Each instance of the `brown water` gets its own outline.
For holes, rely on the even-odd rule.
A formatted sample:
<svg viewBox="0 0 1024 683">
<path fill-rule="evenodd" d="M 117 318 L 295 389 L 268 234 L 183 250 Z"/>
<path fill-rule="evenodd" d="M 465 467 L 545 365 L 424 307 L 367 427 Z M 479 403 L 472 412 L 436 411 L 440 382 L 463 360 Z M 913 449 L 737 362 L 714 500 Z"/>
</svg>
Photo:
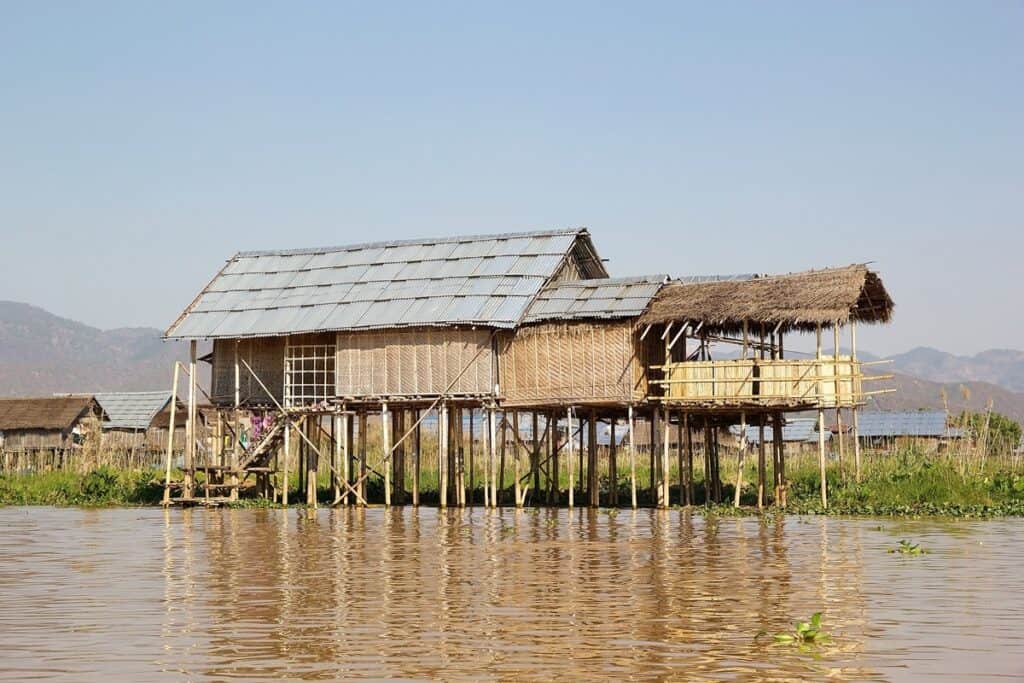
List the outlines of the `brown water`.
<svg viewBox="0 0 1024 683">
<path fill-rule="evenodd" d="M 501 511 L 323 510 L 309 518 L 303 511 L 0 508 L 0 680 L 147 681 L 410 679 L 483 680 L 799 680 L 967 680 L 1024 678 L 1024 523 L 1018 521 L 913 521 L 788 518 L 763 524 L 758 518 L 705 520 L 682 512 Z M 758 630 L 778 631 L 820 609 L 834 643 L 809 650 L 754 642 Z M 903 537 L 922 543 L 931 553 L 916 558 L 887 553 Z"/>
</svg>

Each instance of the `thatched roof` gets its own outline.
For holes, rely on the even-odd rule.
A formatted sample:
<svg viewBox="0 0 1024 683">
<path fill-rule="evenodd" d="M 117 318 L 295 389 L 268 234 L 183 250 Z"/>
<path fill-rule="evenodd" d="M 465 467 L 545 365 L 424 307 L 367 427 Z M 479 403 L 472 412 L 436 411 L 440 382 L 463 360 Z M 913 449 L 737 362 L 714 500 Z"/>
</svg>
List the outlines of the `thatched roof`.
<svg viewBox="0 0 1024 683">
<path fill-rule="evenodd" d="M 71 428 L 78 419 L 91 410 L 100 410 L 93 396 L 57 396 L 58 397 L 0 399 L 0 431 L 28 429 L 55 430 L 65 430 Z"/>
<path fill-rule="evenodd" d="M 640 320 L 641 324 L 654 324 L 672 321 L 703 321 L 706 329 L 735 332 L 742 328 L 744 321 L 756 325 L 763 323 L 774 328 L 781 324 L 780 330 L 814 330 L 819 323 L 823 326 L 854 321 L 865 323 L 881 323 L 890 321 L 894 305 L 879 276 L 861 263 L 845 267 L 736 280 L 710 281 L 689 283 L 672 282 L 664 286 Z"/>
</svg>

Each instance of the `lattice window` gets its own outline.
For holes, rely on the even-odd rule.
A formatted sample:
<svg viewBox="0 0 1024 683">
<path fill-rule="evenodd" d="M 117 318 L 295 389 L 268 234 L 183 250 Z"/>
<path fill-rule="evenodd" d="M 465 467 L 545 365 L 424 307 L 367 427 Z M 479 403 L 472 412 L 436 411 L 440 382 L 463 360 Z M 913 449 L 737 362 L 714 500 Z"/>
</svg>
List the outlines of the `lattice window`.
<svg viewBox="0 0 1024 683">
<path fill-rule="evenodd" d="M 332 344 L 291 344 L 286 347 L 285 362 L 285 407 L 304 406 L 319 403 L 335 395 L 335 354 L 336 346 Z"/>
</svg>

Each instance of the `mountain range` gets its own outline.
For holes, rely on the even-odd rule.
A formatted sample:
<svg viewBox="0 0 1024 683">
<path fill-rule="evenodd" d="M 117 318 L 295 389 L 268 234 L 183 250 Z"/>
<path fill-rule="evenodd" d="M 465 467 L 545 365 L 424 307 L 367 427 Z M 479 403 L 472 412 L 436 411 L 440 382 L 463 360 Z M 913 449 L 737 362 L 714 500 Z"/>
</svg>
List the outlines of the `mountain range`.
<svg viewBox="0 0 1024 683">
<path fill-rule="evenodd" d="M 162 341 L 161 331 L 154 328 L 126 328 L 102 330 L 52 314 L 40 308 L 24 303 L 0 301 L 0 396 L 46 395 L 61 392 L 134 391 L 169 388 L 173 361 L 187 361 L 188 349 L 186 343 Z M 894 374 L 894 379 L 870 384 L 895 388 L 896 392 L 871 396 L 867 409 L 910 409 L 947 407 L 954 413 L 966 408 L 981 411 L 991 401 L 995 410 L 1024 423 L 1024 350 L 987 350 L 972 356 L 959 356 L 923 346 L 891 357 L 891 364 L 871 367 L 874 373 Z M 209 370 L 201 364 L 205 376 Z"/>
</svg>

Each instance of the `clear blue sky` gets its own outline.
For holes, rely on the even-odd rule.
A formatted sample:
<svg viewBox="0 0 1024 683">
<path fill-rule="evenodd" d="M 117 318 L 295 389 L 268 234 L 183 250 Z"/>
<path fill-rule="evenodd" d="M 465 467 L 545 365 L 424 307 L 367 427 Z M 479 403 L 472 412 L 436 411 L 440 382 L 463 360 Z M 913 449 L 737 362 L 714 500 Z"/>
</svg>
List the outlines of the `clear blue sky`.
<svg viewBox="0 0 1024 683">
<path fill-rule="evenodd" d="M 0 298 L 26 301 L 96 326 L 168 325 L 229 255 L 240 250 L 586 225 L 615 274 L 773 272 L 874 260 L 898 304 L 895 325 L 864 332 L 862 347 L 887 354 L 925 343 L 956 352 L 1024 346 L 1024 316 L 1019 315 L 1024 224 L 1024 4 L 966 1 L 958 3 L 668 3 L 599 8 L 596 3 L 343 4 L 339 3 L 5 3 L 0 24 Z"/>
</svg>

